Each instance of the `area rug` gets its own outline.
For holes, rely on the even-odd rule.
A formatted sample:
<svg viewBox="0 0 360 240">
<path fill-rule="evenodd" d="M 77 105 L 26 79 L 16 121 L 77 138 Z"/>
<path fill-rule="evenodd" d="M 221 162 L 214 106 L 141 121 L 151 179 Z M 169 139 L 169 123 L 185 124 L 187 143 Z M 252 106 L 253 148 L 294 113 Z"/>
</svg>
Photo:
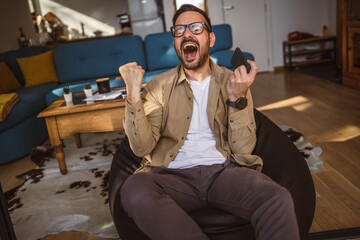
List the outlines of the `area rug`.
<svg viewBox="0 0 360 240">
<path fill-rule="evenodd" d="M 73 230 L 87 232 L 98 237 L 111 238 L 119 238 L 111 217 L 108 201 L 108 173 L 113 155 L 123 136 L 123 132 L 114 132 L 110 133 L 95 133 L 81 134 L 83 147 L 77 149 L 74 138 L 64 139 L 64 150 L 68 172 L 65 176 L 60 174 L 57 161 L 54 157 L 52 148 L 48 146 L 38 147 L 31 152 L 30 158 L 39 165 L 35 170 L 20 175 L 27 181 L 21 187 L 7 194 L 10 215 L 17 239 L 26 240 L 38 239 L 50 234 Z"/>
<path fill-rule="evenodd" d="M 295 128 L 288 126 L 282 125 L 284 126 L 279 126 L 282 130 L 290 139 L 295 145 L 303 156 L 309 168 L 311 174 L 315 174 L 318 172 L 322 171 L 324 167 L 324 163 L 323 162 L 320 158 L 322 151 L 321 147 L 316 146 L 318 147 L 313 146 L 310 142 L 306 142 L 302 133 L 301 133 Z"/>
<path fill-rule="evenodd" d="M 113 132 L 111 133 L 95 133 L 81 134 L 83 148 L 77 148 L 73 138 L 64 140 L 64 150 L 68 172 L 65 176 L 60 174 L 57 161 L 54 157 L 54 153 L 51 145 L 36 147 L 30 155 L 31 160 L 38 164 L 38 168 L 18 176 L 25 179 L 25 183 L 21 186 L 6 194 L 9 205 L 9 210 L 17 239 L 26 240 L 34 240 L 48 235 L 66 231 L 76 231 L 87 232 L 95 236 L 107 238 L 119 238 L 111 217 L 108 202 L 108 174 L 113 155 L 124 136 L 124 132 Z M 322 152 L 320 147 L 314 147 L 309 143 L 305 142 L 302 134 L 292 127 L 281 126 L 282 130 L 297 146 L 307 162 L 312 173 L 320 172 L 324 165 L 319 157 Z"/>
</svg>

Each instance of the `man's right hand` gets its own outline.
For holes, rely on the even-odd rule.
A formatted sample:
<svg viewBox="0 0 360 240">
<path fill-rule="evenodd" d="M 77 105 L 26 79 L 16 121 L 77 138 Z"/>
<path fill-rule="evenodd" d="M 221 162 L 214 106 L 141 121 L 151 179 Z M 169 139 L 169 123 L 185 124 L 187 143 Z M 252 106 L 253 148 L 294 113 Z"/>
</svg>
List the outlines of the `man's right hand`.
<svg viewBox="0 0 360 240">
<path fill-rule="evenodd" d="M 141 100 L 141 94 L 140 96 L 143 77 L 143 76 L 145 72 L 140 65 L 139 65 L 135 62 L 131 62 L 120 67 L 119 70 L 121 77 L 123 78 L 126 85 L 127 97 L 127 101 L 131 104 L 137 102 Z"/>
</svg>

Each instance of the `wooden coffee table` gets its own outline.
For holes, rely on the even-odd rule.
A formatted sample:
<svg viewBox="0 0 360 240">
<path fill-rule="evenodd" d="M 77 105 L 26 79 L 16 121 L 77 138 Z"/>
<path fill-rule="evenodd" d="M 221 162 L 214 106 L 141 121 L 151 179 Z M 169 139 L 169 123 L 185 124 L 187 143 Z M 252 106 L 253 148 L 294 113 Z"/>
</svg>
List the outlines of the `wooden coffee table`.
<svg viewBox="0 0 360 240">
<path fill-rule="evenodd" d="M 74 135 L 77 147 L 81 147 L 82 145 L 79 132 L 102 132 L 122 130 L 123 129 L 122 120 L 124 116 L 125 108 L 125 99 L 118 99 L 102 101 L 98 101 L 91 103 L 81 102 L 85 97 L 84 92 L 73 93 L 74 101 L 74 105 L 70 106 L 67 106 L 63 96 L 56 101 L 40 113 L 37 117 L 45 117 L 49 138 L 52 146 L 54 147 L 56 158 L 58 162 L 61 174 L 66 174 L 67 170 L 62 143 L 62 139 L 68 138 Z"/>
</svg>

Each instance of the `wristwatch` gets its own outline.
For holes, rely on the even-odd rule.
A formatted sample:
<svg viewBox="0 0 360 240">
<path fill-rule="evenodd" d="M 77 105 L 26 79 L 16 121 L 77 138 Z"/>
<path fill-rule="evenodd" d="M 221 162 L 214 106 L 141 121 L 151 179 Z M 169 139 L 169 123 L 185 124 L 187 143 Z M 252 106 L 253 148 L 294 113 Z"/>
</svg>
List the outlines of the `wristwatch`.
<svg viewBox="0 0 360 240">
<path fill-rule="evenodd" d="M 247 105 L 247 98 L 241 97 L 242 98 L 238 98 L 235 102 L 231 101 L 228 99 L 227 98 L 226 104 L 231 107 L 241 110 L 245 108 Z"/>
</svg>

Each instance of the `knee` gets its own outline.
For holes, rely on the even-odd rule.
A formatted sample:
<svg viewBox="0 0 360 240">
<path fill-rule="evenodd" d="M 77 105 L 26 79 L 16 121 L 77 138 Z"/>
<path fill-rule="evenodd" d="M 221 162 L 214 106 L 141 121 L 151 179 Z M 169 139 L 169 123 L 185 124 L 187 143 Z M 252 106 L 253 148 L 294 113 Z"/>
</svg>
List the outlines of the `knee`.
<svg viewBox="0 0 360 240">
<path fill-rule="evenodd" d="M 149 196 L 149 190 L 150 192 L 149 184 L 152 180 L 148 173 L 138 173 L 130 176 L 127 179 L 122 186 L 120 191 L 121 203 L 125 211 L 129 212 L 130 209 L 138 208 L 146 203 L 147 199 L 146 197 Z"/>
<path fill-rule="evenodd" d="M 272 201 L 275 207 L 276 206 L 279 210 L 281 209 L 286 210 L 293 209 L 294 207 L 293 200 L 291 195 L 289 191 L 285 188 L 279 185 L 277 185 L 273 190 Z"/>
</svg>

